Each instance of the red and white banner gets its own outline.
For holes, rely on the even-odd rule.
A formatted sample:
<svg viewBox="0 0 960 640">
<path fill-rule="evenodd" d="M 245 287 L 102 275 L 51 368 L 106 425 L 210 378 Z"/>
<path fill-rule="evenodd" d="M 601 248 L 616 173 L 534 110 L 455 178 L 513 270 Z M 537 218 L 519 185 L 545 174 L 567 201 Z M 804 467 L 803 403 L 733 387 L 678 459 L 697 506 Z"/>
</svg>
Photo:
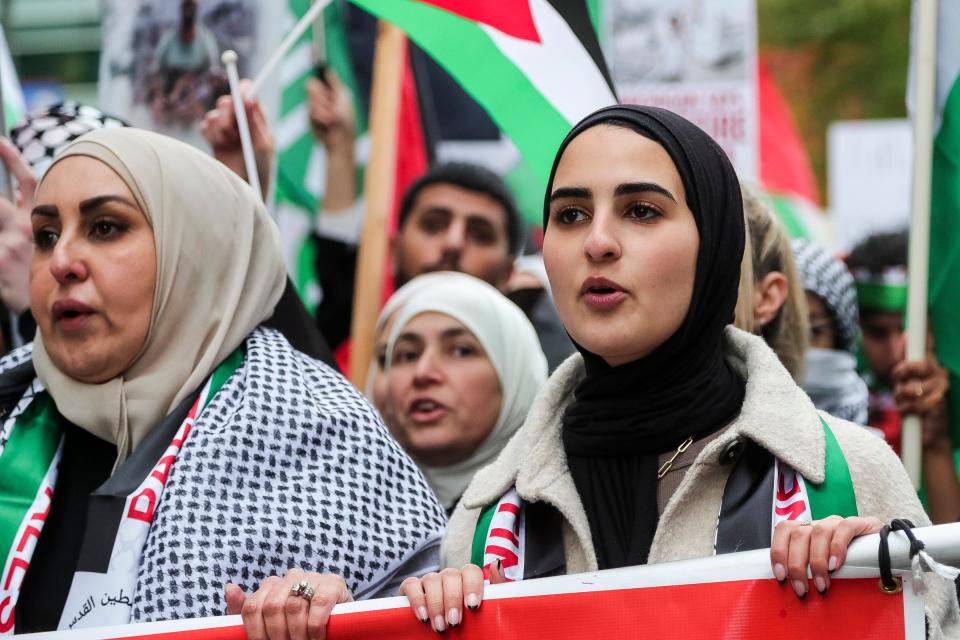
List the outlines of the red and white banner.
<svg viewBox="0 0 960 640">
<path fill-rule="evenodd" d="M 845 567 L 836 573 L 826 598 L 814 592 L 801 601 L 789 585 L 779 585 L 772 577 L 767 549 L 702 559 L 489 586 L 480 610 L 466 613 L 464 624 L 448 631 L 458 638 L 484 640 L 519 637 L 529 640 L 564 638 L 705 638 L 731 640 L 789 639 L 856 638 L 860 640 L 919 640 L 926 637 L 922 599 L 913 593 L 909 575 L 903 575 L 904 590 L 891 596 L 880 591 L 876 569 Z M 337 605 L 328 627 L 328 638 L 336 640 L 436 638 L 431 628 L 415 620 L 404 597 Z M 238 615 L 29 635 L 31 640 L 142 639 L 161 640 L 246 640 Z"/>
</svg>

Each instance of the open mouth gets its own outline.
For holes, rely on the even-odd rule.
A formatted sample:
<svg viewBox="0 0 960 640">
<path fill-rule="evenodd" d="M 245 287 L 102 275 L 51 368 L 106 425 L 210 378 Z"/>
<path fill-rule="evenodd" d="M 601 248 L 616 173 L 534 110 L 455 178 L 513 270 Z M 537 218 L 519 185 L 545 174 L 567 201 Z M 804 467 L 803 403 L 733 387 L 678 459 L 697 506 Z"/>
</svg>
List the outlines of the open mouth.
<svg viewBox="0 0 960 640">
<path fill-rule="evenodd" d="M 607 310 L 612 309 L 617 306 L 626 299 L 626 291 L 616 283 L 605 278 L 597 277 L 589 277 L 584 282 L 581 288 L 581 295 L 586 304 L 598 310 Z"/>
<path fill-rule="evenodd" d="M 425 423 L 434 422 L 446 414 L 447 408 L 443 405 L 429 398 L 420 398 L 415 400 L 410 403 L 408 412 L 412 420 L 418 423 Z"/>
<path fill-rule="evenodd" d="M 94 310 L 87 305 L 78 301 L 70 299 L 56 301 L 51 309 L 54 322 L 59 326 L 66 328 L 77 328 L 84 323 L 88 318 L 94 314 Z"/>
</svg>

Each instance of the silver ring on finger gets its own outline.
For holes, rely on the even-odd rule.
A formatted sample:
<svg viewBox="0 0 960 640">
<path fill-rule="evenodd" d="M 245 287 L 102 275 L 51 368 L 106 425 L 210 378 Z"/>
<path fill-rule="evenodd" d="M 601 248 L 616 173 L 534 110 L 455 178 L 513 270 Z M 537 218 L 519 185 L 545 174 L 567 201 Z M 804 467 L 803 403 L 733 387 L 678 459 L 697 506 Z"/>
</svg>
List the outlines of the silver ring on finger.
<svg viewBox="0 0 960 640">
<path fill-rule="evenodd" d="M 311 601 L 315 593 L 314 587 L 313 589 L 307 581 L 300 581 L 291 588 L 290 593 L 291 596 L 298 596 Z"/>
<path fill-rule="evenodd" d="M 809 521 L 804 521 L 799 523 L 799 526 L 811 526 L 813 522 Z"/>
</svg>

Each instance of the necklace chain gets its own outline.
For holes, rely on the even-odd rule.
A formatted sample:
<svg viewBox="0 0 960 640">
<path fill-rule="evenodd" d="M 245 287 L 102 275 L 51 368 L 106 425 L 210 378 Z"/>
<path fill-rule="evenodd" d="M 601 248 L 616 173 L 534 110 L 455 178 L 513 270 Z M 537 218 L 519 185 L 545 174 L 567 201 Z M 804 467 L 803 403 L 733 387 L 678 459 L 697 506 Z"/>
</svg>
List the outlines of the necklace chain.
<svg viewBox="0 0 960 640">
<path fill-rule="evenodd" d="M 663 464 L 658 471 L 658 480 L 663 478 L 666 473 L 672 468 L 673 464 L 679 455 L 687 450 L 692 444 L 694 440 L 692 436 L 690 436 L 682 443 L 680 445 L 670 459 Z"/>
</svg>

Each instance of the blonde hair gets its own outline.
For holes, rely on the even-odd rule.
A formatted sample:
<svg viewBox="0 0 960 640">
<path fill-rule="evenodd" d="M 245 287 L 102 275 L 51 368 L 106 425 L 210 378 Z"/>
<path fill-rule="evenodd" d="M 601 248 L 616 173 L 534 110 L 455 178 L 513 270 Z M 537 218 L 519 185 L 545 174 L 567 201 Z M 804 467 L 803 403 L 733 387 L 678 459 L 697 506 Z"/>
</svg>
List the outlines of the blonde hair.
<svg viewBox="0 0 960 640">
<path fill-rule="evenodd" d="M 773 205 L 756 188 L 741 184 L 747 234 L 742 264 L 735 322 L 738 328 L 761 335 L 796 381 L 800 379 L 809 337 L 809 319 L 804 290 L 796 269 L 789 238 L 785 228 L 773 211 Z M 770 322 L 761 327 L 755 324 L 753 302 L 755 284 L 774 271 L 784 274 L 787 284 L 787 295 L 784 303 Z"/>
</svg>

